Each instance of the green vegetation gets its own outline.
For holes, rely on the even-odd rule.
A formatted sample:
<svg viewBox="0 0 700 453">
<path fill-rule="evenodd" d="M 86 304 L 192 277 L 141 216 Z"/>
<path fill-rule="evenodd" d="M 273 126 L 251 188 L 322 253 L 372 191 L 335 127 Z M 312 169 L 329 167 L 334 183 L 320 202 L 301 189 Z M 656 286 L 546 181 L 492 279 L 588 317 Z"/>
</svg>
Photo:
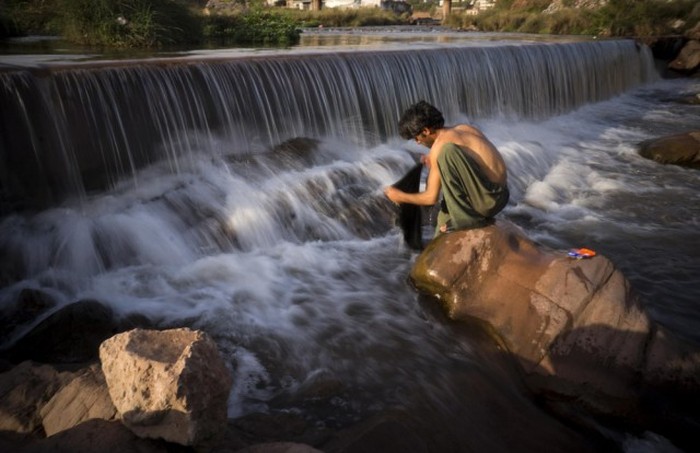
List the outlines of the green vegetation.
<svg viewBox="0 0 700 453">
<path fill-rule="evenodd" d="M 276 10 L 257 8 L 247 10 L 242 10 L 234 14 L 205 16 L 203 20 L 203 32 L 205 39 L 216 40 L 241 44 L 290 45 L 297 43 L 300 38 L 300 31 L 295 21 Z"/>
<path fill-rule="evenodd" d="M 13 36 L 20 36 L 30 31 L 35 34 L 46 35 L 55 35 L 60 31 L 60 27 L 57 23 L 57 16 L 54 10 L 59 6 L 57 1 L 4 0 L 0 5 L 0 37 Z"/>
<path fill-rule="evenodd" d="M 167 0 L 61 0 L 61 35 L 69 41 L 83 45 L 117 47 L 157 47 L 166 45 L 183 44 L 200 38 L 200 28 L 198 22 L 183 3 Z"/>
<path fill-rule="evenodd" d="M 203 16 L 202 9 L 204 2 L 197 0 L 5 0 L 0 6 L 0 37 L 32 34 L 55 35 L 75 44 L 111 48 L 149 48 L 179 45 L 201 44 L 210 39 L 226 39 L 229 43 L 244 44 L 290 45 L 298 42 L 300 33 L 295 22 L 277 10 L 241 7 L 237 14 L 224 16 Z"/>
<path fill-rule="evenodd" d="M 614 36 L 653 36 L 677 34 L 695 25 L 700 18 L 696 0 L 610 0 L 598 9 L 577 9 L 572 7 L 573 2 L 563 2 L 565 8 L 546 14 L 542 13 L 552 1 L 546 0 L 534 0 L 527 2 L 522 7 L 523 2 L 514 2 L 514 0 L 500 0 L 492 10 L 485 11 L 475 16 L 460 13 L 452 14 L 448 19 L 446 25 L 456 28 L 475 28 L 482 31 L 497 31 L 531 33 Z M 677 20 L 681 20 L 686 23 L 679 29 Z"/>
<path fill-rule="evenodd" d="M 231 8 L 225 13 L 202 14 L 205 0 L 0 0 L 0 37 L 34 34 L 59 36 L 75 44 L 112 48 L 148 48 L 178 45 L 203 45 L 209 42 L 252 45 L 292 45 L 300 41 L 300 27 L 353 27 L 409 24 L 408 14 L 399 15 L 378 8 L 303 10 L 265 6 L 264 0 L 230 0 Z M 454 28 L 490 31 L 553 34 L 576 34 L 610 36 L 650 36 L 682 33 L 700 20 L 700 10 L 696 0 L 610 0 L 598 9 L 576 9 L 573 0 L 565 0 L 561 9 L 545 14 L 544 10 L 551 4 L 551 0 L 500 0 L 493 9 L 474 15 L 465 14 L 467 3 L 453 1 L 454 12 L 447 18 L 446 25 Z M 419 0 L 409 0 L 415 11 L 439 11 L 437 0 L 425 3 Z"/>
<path fill-rule="evenodd" d="M 75 44 L 113 48 L 148 48 L 178 45 L 201 45 L 211 42 L 232 45 L 263 45 L 286 46 L 295 44 L 300 40 L 301 27 L 332 26 L 359 27 L 363 26 L 409 24 L 409 18 L 376 8 L 346 9 L 326 9 L 319 11 L 305 11 L 280 7 L 266 7 L 262 0 L 232 0 L 225 13 L 203 14 L 204 0 L 6 0 L 0 3 L 0 37 L 30 34 L 55 35 Z"/>
<path fill-rule="evenodd" d="M 0 15 L 7 26 L 3 31 L 3 36 L 11 36 L 28 34 L 57 35 L 75 44 L 105 47 L 155 47 L 196 41 L 201 35 L 199 22 L 190 9 L 189 2 L 173 0 L 6 0 L 0 10 Z"/>
</svg>

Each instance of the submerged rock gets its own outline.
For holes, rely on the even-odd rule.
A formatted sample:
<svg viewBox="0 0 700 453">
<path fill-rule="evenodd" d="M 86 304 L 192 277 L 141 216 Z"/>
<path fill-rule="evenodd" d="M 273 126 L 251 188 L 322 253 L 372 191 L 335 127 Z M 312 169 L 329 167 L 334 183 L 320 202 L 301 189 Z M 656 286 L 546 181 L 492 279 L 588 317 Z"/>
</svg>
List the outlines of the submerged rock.
<svg viewBox="0 0 700 453">
<path fill-rule="evenodd" d="M 418 258 L 411 272 L 411 278 L 418 289 L 439 299 L 450 318 L 457 320 L 479 319 L 489 324 L 496 336 L 519 361 L 529 386 L 540 393 L 575 399 L 598 414 L 638 418 L 642 424 L 646 416 L 641 406 L 649 394 L 666 397 L 661 389 L 675 387 L 678 399 L 700 396 L 700 351 L 671 338 L 651 321 L 623 274 L 604 256 L 578 260 L 570 258 L 565 252 L 545 249 L 532 242 L 514 224 L 500 221 L 485 228 L 455 232 L 435 238 Z"/>
<path fill-rule="evenodd" d="M 672 164 L 694 168 L 700 168 L 700 131 L 696 131 L 686 133 L 667 136 L 644 141 L 639 144 L 641 156 L 664 164 Z"/>
<path fill-rule="evenodd" d="M 231 377 L 220 356 L 216 344 L 203 332 L 183 328 L 161 331 L 136 329 L 117 335 L 102 343 L 100 347 L 100 358 L 111 398 L 124 424 L 140 437 L 157 438 L 187 446 L 200 445 L 217 438 L 225 429 L 227 420 L 227 403 L 232 381 Z"/>
<path fill-rule="evenodd" d="M 13 304 L 0 308 L 0 325 L 4 326 L 0 334 L 0 343 L 4 343 L 9 340 L 29 324 L 56 306 L 56 301 L 47 293 L 38 289 L 24 288 L 19 293 Z"/>
<path fill-rule="evenodd" d="M 97 360 L 99 345 L 114 334 L 137 327 L 149 325 L 150 321 L 142 316 L 134 316 L 123 319 L 117 316 L 111 308 L 97 301 L 91 300 L 82 300 L 62 307 L 42 320 L 25 335 L 18 339 L 13 345 L 3 352 L 8 359 L 16 363 L 29 360 L 45 363 L 82 363 Z M 32 315 L 33 311 L 24 311 L 25 318 Z"/>
</svg>

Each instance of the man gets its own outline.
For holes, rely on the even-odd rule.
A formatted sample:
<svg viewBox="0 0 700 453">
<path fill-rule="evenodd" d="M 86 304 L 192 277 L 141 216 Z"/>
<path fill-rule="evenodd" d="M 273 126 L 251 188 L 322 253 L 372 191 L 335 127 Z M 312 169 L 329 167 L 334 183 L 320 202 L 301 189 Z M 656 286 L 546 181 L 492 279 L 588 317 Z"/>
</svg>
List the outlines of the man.
<svg viewBox="0 0 700 453">
<path fill-rule="evenodd" d="M 404 139 L 414 139 L 419 143 L 430 148 L 430 152 L 422 159 L 429 169 L 425 190 L 417 193 L 406 193 L 392 186 L 385 188 L 384 193 L 393 203 L 406 203 L 424 206 L 432 206 L 437 202 L 442 188 L 443 200 L 437 222 L 436 235 L 453 230 L 476 228 L 485 226 L 491 223 L 493 217 L 505 207 L 509 198 L 506 167 L 503 158 L 496 148 L 478 129 L 465 124 L 452 127 L 445 127 L 442 112 L 423 100 L 406 109 L 399 122 L 399 132 Z"/>
</svg>

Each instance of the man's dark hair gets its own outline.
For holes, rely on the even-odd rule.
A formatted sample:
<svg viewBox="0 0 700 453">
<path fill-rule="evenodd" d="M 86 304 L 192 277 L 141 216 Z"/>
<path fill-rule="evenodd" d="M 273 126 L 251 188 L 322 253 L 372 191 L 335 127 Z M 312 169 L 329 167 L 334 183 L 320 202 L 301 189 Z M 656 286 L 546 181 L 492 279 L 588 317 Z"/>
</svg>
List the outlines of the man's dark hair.
<svg viewBox="0 0 700 453">
<path fill-rule="evenodd" d="M 399 122 L 399 132 L 401 137 L 408 140 L 414 139 L 426 128 L 433 130 L 443 128 L 445 120 L 441 112 L 435 107 L 425 101 L 420 101 L 408 108 L 403 114 Z"/>
</svg>

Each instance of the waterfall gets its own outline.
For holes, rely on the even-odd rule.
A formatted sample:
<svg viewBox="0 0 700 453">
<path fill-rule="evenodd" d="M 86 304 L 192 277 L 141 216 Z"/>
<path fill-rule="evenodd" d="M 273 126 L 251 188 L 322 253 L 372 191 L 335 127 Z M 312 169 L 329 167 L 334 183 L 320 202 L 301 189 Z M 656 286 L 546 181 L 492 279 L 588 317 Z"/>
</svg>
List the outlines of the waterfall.
<svg viewBox="0 0 700 453">
<path fill-rule="evenodd" d="M 539 244 L 565 253 L 568 248 L 586 246 L 611 259 L 643 296 L 651 314 L 672 332 L 697 341 L 700 260 L 695 247 L 700 213 L 698 172 L 641 158 L 634 147 L 641 141 L 698 127 L 700 109 L 676 101 L 679 96 L 696 96 L 700 86 L 694 79 L 659 80 L 649 49 L 627 40 L 502 44 L 481 39 L 469 42 L 346 49 L 333 54 L 325 48 L 207 54 L 129 61 L 76 61 L 12 67 L 9 56 L 0 63 L 0 322 L 0 351 L 11 347 L 50 315 L 79 300 L 99 301 L 120 316 L 147 317 L 156 328 L 187 326 L 211 333 L 235 376 L 227 413 L 231 419 L 257 413 L 296 414 L 325 437 L 394 408 L 413 410 L 427 429 L 449 444 L 507 451 L 515 444 L 546 448 L 563 424 L 522 392 L 521 381 L 477 328 L 446 322 L 437 304 L 418 296 L 407 280 L 416 253 L 405 245 L 394 222 L 397 212 L 381 191 L 412 167 L 422 147 L 397 137 L 397 121 L 404 108 L 422 98 L 441 108 L 448 123 L 471 121 L 498 147 L 508 166 L 511 202 L 498 217 L 518 225 Z M 629 440 L 645 446 L 656 434 L 639 439 L 614 425 L 599 428 L 625 451 L 634 451 Z M 37 297 L 41 306 L 31 319 L 21 316 Z"/>
<path fill-rule="evenodd" d="M 440 107 L 448 119 L 460 113 L 475 118 L 502 116 L 541 118 L 565 112 L 590 102 L 602 101 L 656 77 L 650 50 L 633 41 L 613 41 L 466 47 L 240 57 L 227 60 L 153 60 L 100 65 L 94 64 L 0 71 L 0 212 L 51 205 L 69 197 L 78 197 L 108 188 L 125 178 L 131 178 L 145 165 L 165 160 L 174 174 L 181 170 L 182 160 L 196 150 L 216 154 L 253 153 L 295 137 L 342 137 L 361 144 L 375 144 L 396 135 L 396 120 L 405 107 L 422 98 Z"/>
</svg>

